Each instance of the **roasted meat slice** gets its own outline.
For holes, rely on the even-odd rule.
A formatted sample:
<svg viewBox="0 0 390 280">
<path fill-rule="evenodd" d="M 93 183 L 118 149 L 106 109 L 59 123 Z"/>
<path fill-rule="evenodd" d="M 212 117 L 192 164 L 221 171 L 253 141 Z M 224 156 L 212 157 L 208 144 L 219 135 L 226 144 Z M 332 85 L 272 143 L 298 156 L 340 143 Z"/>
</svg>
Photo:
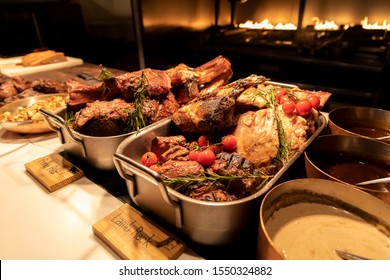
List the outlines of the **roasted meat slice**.
<svg viewBox="0 0 390 280">
<path fill-rule="evenodd" d="M 222 174 L 226 174 L 226 173 L 235 175 L 239 176 L 245 173 L 253 174 L 254 169 L 254 165 L 248 160 L 243 157 L 239 154 L 235 152 L 231 153 L 225 152 L 221 152 L 216 155 L 216 159 L 210 168 L 213 173 Z"/>
<path fill-rule="evenodd" d="M 318 96 L 320 100 L 320 104 L 318 108 L 316 109 L 321 110 L 324 106 L 325 104 L 331 96 L 332 94 L 328 92 L 322 91 L 314 91 L 304 90 L 299 88 L 295 88 L 292 90 L 294 95 L 297 96 L 298 99 L 305 99 L 309 97 L 307 96 L 314 95 Z"/>
<path fill-rule="evenodd" d="M 159 100 L 159 106 L 156 114 L 152 117 L 151 122 L 152 123 L 159 121 L 163 119 L 171 116 L 178 110 L 180 106 L 172 92 L 169 92 L 168 94 L 160 99 Z"/>
<path fill-rule="evenodd" d="M 86 135 L 93 136 L 108 136 L 119 135 L 127 132 L 126 130 L 127 126 L 128 114 L 134 110 L 134 104 L 128 102 L 123 99 L 119 98 L 110 101 L 102 101 L 98 100 L 88 104 L 85 108 L 77 112 L 75 116 L 75 121 L 72 127 L 74 130 Z M 154 100 L 146 99 L 143 105 L 143 109 L 142 110 L 145 122 L 148 123 L 156 113 L 158 108 L 158 101 Z"/>
<path fill-rule="evenodd" d="M 13 96 L 19 93 L 17 89 L 17 87 L 16 89 L 12 80 L 9 80 L 4 82 L 0 85 L 0 101 L 4 101 L 4 100 Z"/>
<path fill-rule="evenodd" d="M 274 110 L 270 108 L 254 111 L 248 111 L 239 116 L 237 125 L 233 133 L 237 140 L 237 145 L 236 152 L 253 163 L 257 167 L 269 164 L 278 154 L 279 141 L 277 121 Z"/>
<path fill-rule="evenodd" d="M 98 83 L 90 85 L 87 85 L 83 83 L 73 79 L 66 80 L 67 91 L 69 94 L 69 101 L 67 106 L 70 111 L 78 111 L 86 106 L 87 103 L 90 103 L 101 99 L 104 89 L 103 83 Z"/>
<path fill-rule="evenodd" d="M 158 156 L 162 155 L 165 152 L 169 149 L 175 146 L 185 146 L 186 144 L 186 140 L 184 136 L 180 135 L 176 136 L 158 136 L 153 139 L 151 145 L 151 151 L 155 153 Z"/>
<path fill-rule="evenodd" d="M 199 75 L 197 79 L 199 85 L 204 84 L 205 84 L 211 81 L 215 78 L 219 76 L 224 73 L 228 73 L 229 76 L 230 74 L 229 80 L 232 74 L 231 65 L 230 61 L 226 58 L 220 55 L 210 61 L 209 61 L 202 65 L 195 68 L 194 71 Z"/>
<path fill-rule="evenodd" d="M 67 91 L 67 87 L 64 83 L 55 81 L 51 79 L 36 79 L 31 82 L 31 88 L 32 88 L 37 91 L 44 93 L 66 93 Z"/>
<path fill-rule="evenodd" d="M 189 151 L 186 147 L 185 147 L 178 145 L 171 148 L 170 148 L 159 157 L 159 161 L 162 162 L 166 162 L 170 160 L 188 160 L 187 155 L 188 157 Z"/>
<path fill-rule="evenodd" d="M 318 114 L 317 110 L 312 110 L 310 117 L 305 118 L 296 114 L 285 114 L 282 108 L 282 104 L 277 107 L 277 111 L 280 121 L 290 152 L 297 151 L 303 147 L 307 140 L 310 136 L 315 130 L 315 119 Z"/>
<path fill-rule="evenodd" d="M 159 168 L 159 172 L 162 176 L 166 178 L 189 177 L 195 177 L 200 176 L 203 174 L 204 170 L 203 166 L 199 163 L 195 161 L 169 160 L 161 165 Z"/>
<path fill-rule="evenodd" d="M 237 197 L 234 196 L 223 190 L 224 186 L 220 186 L 220 189 L 219 187 L 214 185 L 210 187 L 210 184 L 205 184 L 200 186 L 196 185 L 192 187 L 188 188 L 188 192 L 184 194 L 192 198 L 203 201 L 217 202 L 221 202 L 232 201 L 237 200 Z"/>
<path fill-rule="evenodd" d="M 137 90 L 143 74 L 146 78 L 146 87 L 150 96 L 159 96 L 168 94 L 171 88 L 171 82 L 167 74 L 164 71 L 147 68 L 138 71 L 130 72 L 114 77 L 109 78 L 105 80 L 105 94 L 110 93 L 109 96 L 113 93 L 121 93 L 125 99 L 132 99 L 134 95 Z"/>
<path fill-rule="evenodd" d="M 235 99 L 243 92 L 247 89 L 253 86 L 256 86 L 263 83 L 267 80 L 264 76 L 260 76 L 252 74 L 245 78 L 239 79 L 224 86 L 218 89 L 212 93 L 213 95 L 222 96 L 227 96 Z"/>
<path fill-rule="evenodd" d="M 237 107 L 253 108 L 260 109 L 265 108 L 268 102 L 266 99 L 264 99 L 262 95 L 258 94 L 260 90 L 266 90 L 271 87 L 270 86 L 266 86 L 262 84 L 263 85 L 259 85 L 256 87 L 251 87 L 247 89 L 238 96 L 236 101 L 237 103 Z"/>
<path fill-rule="evenodd" d="M 235 123 L 234 109 L 235 103 L 234 99 L 224 96 L 213 96 L 206 99 L 199 98 L 180 108 L 173 114 L 172 119 L 175 124 L 183 131 L 188 132 L 200 133 L 209 132 L 213 132 L 231 126 Z"/>
<path fill-rule="evenodd" d="M 125 130 L 128 115 L 127 110 L 132 110 L 134 106 L 122 99 L 115 99 L 112 101 L 102 101 L 98 100 L 88 104 L 85 108 L 77 112 L 75 116 L 75 121 L 72 126 L 74 130 L 83 134 L 91 136 L 109 136 L 123 134 Z"/>
</svg>

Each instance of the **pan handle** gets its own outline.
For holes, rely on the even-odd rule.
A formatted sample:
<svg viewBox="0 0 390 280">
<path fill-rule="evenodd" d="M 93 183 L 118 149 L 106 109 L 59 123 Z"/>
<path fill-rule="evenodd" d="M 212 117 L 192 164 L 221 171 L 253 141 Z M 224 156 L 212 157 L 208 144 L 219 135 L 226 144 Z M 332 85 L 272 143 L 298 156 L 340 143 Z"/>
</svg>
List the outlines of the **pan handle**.
<svg viewBox="0 0 390 280">
<path fill-rule="evenodd" d="M 114 163 L 120 175 L 123 179 L 132 181 L 134 187 L 132 191 L 132 195 L 136 196 L 137 194 L 135 182 L 134 177 L 134 175 L 140 175 L 143 173 L 153 179 L 157 185 L 164 201 L 171 207 L 173 207 L 175 211 L 175 223 L 177 227 L 182 228 L 182 214 L 180 204 L 176 201 L 172 200 L 170 196 L 162 178 L 158 173 L 143 165 L 121 154 L 114 153 L 113 158 L 114 156 Z M 128 165 L 132 169 L 130 170 L 135 174 L 131 175 L 127 172 L 125 170 L 122 164 Z"/>
<path fill-rule="evenodd" d="M 68 125 L 66 123 L 63 118 L 59 116 L 41 108 L 39 110 L 44 119 L 46 123 L 52 130 L 57 132 L 59 136 L 61 144 L 63 144 L 66 142 L 64 134 L 61 128 L 64 128 L 72 141 L 78 144 L 82 147 L 82 153 L 84 157 L 87 157 L 87 151 L 83 140 L 78 138 L 74 136 Z"/>
</svg>

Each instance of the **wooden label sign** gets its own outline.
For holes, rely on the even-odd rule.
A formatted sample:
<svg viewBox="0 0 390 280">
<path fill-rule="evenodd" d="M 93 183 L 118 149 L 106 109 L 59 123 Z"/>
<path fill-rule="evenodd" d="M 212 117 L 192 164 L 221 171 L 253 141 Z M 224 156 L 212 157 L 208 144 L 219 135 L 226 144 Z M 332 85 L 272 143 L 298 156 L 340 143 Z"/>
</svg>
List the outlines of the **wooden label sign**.
<svg viewBox="0 0 390 280">
<path fill-rule="evenodd" d="M 68 161 L 59 154 L 55 153 L 42 157 L 30 162 L 26 163 L 25 166 L 26 170 L 44 186 L 48 190 L 52 192 L 61 188 L 83 177 L 84 175 L 83 171 Z"/>
<path fill-rule="evenodd" d="M 158 227 L 132 207 L 127 203 L 122 206 L 104 218 L 93 225 L 93 232 L 118 254 L 122 259 L 145 260 L 162 260 L 177 259 L 184 251 L 185 245 L 176 238 Z"/>
</svg>

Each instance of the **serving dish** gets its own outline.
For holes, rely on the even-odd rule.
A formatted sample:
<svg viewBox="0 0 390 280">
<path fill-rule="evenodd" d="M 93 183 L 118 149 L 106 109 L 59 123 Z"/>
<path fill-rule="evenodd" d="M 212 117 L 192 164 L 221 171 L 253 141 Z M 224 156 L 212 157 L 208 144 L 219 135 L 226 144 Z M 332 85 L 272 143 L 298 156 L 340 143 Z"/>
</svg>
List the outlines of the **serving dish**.
<svg viewBox="0 0 390 280">
<path fill-rule="evenodd" d="M 0 123 L 3 128 L 7 130 L 15 133 L 26 134 L 34 134 L 41 133 L 50 132 L 51 130 L 47 124 L 46 124 L 43 119 L 40 121 L 35 121 L 29 120 L 17 122 L 2 122 Z M 30 97 L 18 100 L 5 105 L 0 108 L 0 115 L 6 112 L 10 112 L 12 113 L 16 111 L 18 107 L 25 107 L 30 106 L 36 103 L 36 102 L 46 100 L 51 98 L 54 96 L 60 96 L 65 98 L 69 95 L 66 93 L 59 93 L 57 94 L 44 94 Z M 65 108 L 65 105 L 54 112 L 54 113 L 59 111 Z"/>
<path fill-rule="evenodd" d="M 34 66 L 30 66 L 26 67 L 22 65 L 22 56 L 7 58 L 0 60 L 0 64 L 1 72 L 9 77 L 11 77 L 36 73 L 52 70 L 75 66 L 83 64 L 83 60 L 79 58 L 72 57 L 66 56 L 67 61 L 60 62 L 42 65 Z"/>
<path fill-rule="evenodd" d="M 357 183 L 370 180 L 386 177 L 390 176 L 390 145 L 379 141 L 357 136 L 341 135 L 324 135 L 316 138 L 304 153 L 306 175 L 310 178 L 321 178 L 340 182 L 346 184 L 350 187 L 358 188 L 365 191 L 389 204 L 390 204 L 390 183 L 382 183 L 363 186 L 356 186 Z"/>
<path fill-rule="evenodd" d="M 119 135 L 102 137 L 85 135 L 77 132 L 70 128 L 65 120 L 66 118 L 67 108 L 63 108 L 62 110 L 56 113 L 52 113 L 45 110 L 40 110 L 48 127 L 52 130 L 58 133 L 60 143 L 63 144 L 63 148 L 73 156 L 83 161 L 89 165 L 96 168 L 107 171 L 112 171 L 116 169 L 113 161 L 113 155 L 116 151 L 119 144 L 134 132 L 131 132 Z"/>
<path fill-rule="evenodd" d="M 357 136 L 375 139 L 379 137 L 390 136 L 390 111 L 376 108 L 353 106 L 346 106 L 334 109 L 329 112 L 329 128 L 332 134 Z M 390 138 L 386 140 L 380 140 L 390 144 Z"/>
<path fill-rule="evenodd" d="M 228 244 L 235 241 L 245 239 L 245 235 L 257 219 L 260 202 L 260 197 L 268 191 L 288 169 L 324 128 L 326 124 L 326 118 L 320 114 L 318 120 L 318 127 L 314 134 L 308 139 L 303 148 L 292 157 L 281 170 L 257 192 L 247 197 L 233 201 L 223 202 L 210 202 L 193 199 L 166 186 L 158 173 L 141 164 L 141 156 L 150 149 L 152 140 L 157 136 L 169 136 L 178 134 L 178 129 L 170 118 L 145 129 L 138 134 L 130 136 L 119 145 L 114 157 L 116 167 L 121 177 L 125 179 L 129 194 L 134 203 L 152 215 L 158 220 L 192 241 L 207 245 L 217 245 Z"/>
<path fill-rule="evenodd" d="M 336 250 L 361 256 L 370 259 L 390 259 L 390 206 L 365 192 L 338 182 L 328 180 L 311 178 L 305 178 L 285 182 L 276 186 L 265 195 L 260 208 L 257 254 L 257 258 L 262 259 L 341 259 Z M 291 230 L 296 232 L 291 235 Z M 301 211 L 293 211 L 299 208 Z"/>
</svg>

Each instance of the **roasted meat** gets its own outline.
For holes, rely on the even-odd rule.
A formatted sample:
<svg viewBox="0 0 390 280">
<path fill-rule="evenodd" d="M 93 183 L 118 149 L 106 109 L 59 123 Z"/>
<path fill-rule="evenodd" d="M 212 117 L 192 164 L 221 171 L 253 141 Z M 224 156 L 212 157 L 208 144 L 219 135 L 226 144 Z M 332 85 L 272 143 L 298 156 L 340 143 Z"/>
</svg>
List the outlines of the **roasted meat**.
<svg viewBox="0 0 390 280">
<path fill-rule="evenodd" d="M 66 82 L 67 89 L 69 93 L 69 101 L 67 106 L 70 111 L 78 111 L 86 106 L 87 103 L 92 103 L 92 102 L 100 99 L 102 95 L 104 88 L 103 83 L 98 83 L 90 85 L 85 84 L 76 80 L 71 79 Z"/>
<path fill-rule="evenodd" d="M 170 160 L 185 160 L 189 159 L 187 157 L 189 153 L 189 150 L 185 147 L 178 145 L 176 145 L 166 151 L 159 157 L 159 161 L 164 163 Z"/>
<path fill-rule="evenodd" d="M 111 101 L 102 101 L 98 100 L 91 103 L 88 103 L 86 107 L 76 113 L 75 120 L 72 127 L 74 130 L 83 134 L 93 136 L 111 136 L 118 135 L 128 132 L 126 131 L 127 125 L 128 113 L 134 110 L 134 105 L 125 101 L 124 99 L 118 98 Z M 143 110 L 145 121 L 149 120 L 156 114 L 158 107 L 158 101 L 147 99 L 144 103 Z"/>
<path fill-rule="evenodd" d="M 109 78 L 105 80 L 105 91 L 104 95 L 112 96 L 114 92 L 115 93 L 121 93 L 125 99 L 132 99 L 138 87 L 143 74 L 146 78 L 146 87 L 149 95 L 155 97 L 168 94 L 171 88 L 171 82 L 167 74 L 164 71 L 147 68 L 141 70 L 127 73 L 114 77 Z"/>
<path fill-rule="evenodd" d="M 160 99 L 159 100 L 159 106 L 157 111 L 155 115 L 151 117 L 150 123 L 154 123 L 163 119 L 171 116 L 178 110 L 180 106 L 178 102 L 177 102 L 173 93 L 169 92 L 168 94 Z"/>
<path fill-rule="evenodd" d="M 172 160 L 169 160 L 161 165 L 159 168 L 159 173 L 164 177 L 170 178 L 185 177 L 189 176 L 190 177 L 194 177 L 201 176 L 204 171 L 204 169 L 202 165 L 195 161 Z"/>
<path fill-rule="evenodd" d="M 279 142 L 278 129 L 275 113 L 273 109 L 269 108 L 267 109 L 263 109 L 256 111 L 249 111 L 244 113 L 238 118 L 238 122 L 233 134 L 237 140 L 237 147 L 235 151 L 253 163 L 257 167 L 269 164 L 277 155 L 278 153 Z"/>
<path fill-rule="evenodd" d="M 165 152 L 171 148 L 175 146 L 183 146 L 186 144 L 186 140 L 184 136 L 183 135 L 180 135 L 176 136 L 158 136 L 153 139 L 151 145 L 151 151 L 155 153 L 158 156 L 162 155 Z"/>
<path fill-rule="evenodd" d="M 65 84 L 61 82 L 59 82 L 49 79 L 36 79 L 31 82 L 31 88 L 37 91 L 44 93 L 65 93 L 67 92 L 67 88 Z"/>
<path fill-rule="evenodd" d="M 185 194 L 191 198 L 203 201 L 216 202 L 224 202 L 237 200 L 237 197 L 234 196 L 223 190 L 224 186 L 222 185 L 220 186 L 216 185 L 210 186 L 210 184 L 205 184 L 200 186 L 196 185 L 192 186 L 193 187 L 188 188 L 188 190 Z"/>
<path fill-rule="evenodd" d="M 183 131 L 188 132 L 194 132 L 203 133 L 216 131 L 231 126 L 235 123 L 234 109 L 235 103 L 234 99 L 224 96 L 214 96 L 204 99 L 199 98 L 180 108 L 173 114 L 172 119 L 177 126 Z"/>
</svg>

